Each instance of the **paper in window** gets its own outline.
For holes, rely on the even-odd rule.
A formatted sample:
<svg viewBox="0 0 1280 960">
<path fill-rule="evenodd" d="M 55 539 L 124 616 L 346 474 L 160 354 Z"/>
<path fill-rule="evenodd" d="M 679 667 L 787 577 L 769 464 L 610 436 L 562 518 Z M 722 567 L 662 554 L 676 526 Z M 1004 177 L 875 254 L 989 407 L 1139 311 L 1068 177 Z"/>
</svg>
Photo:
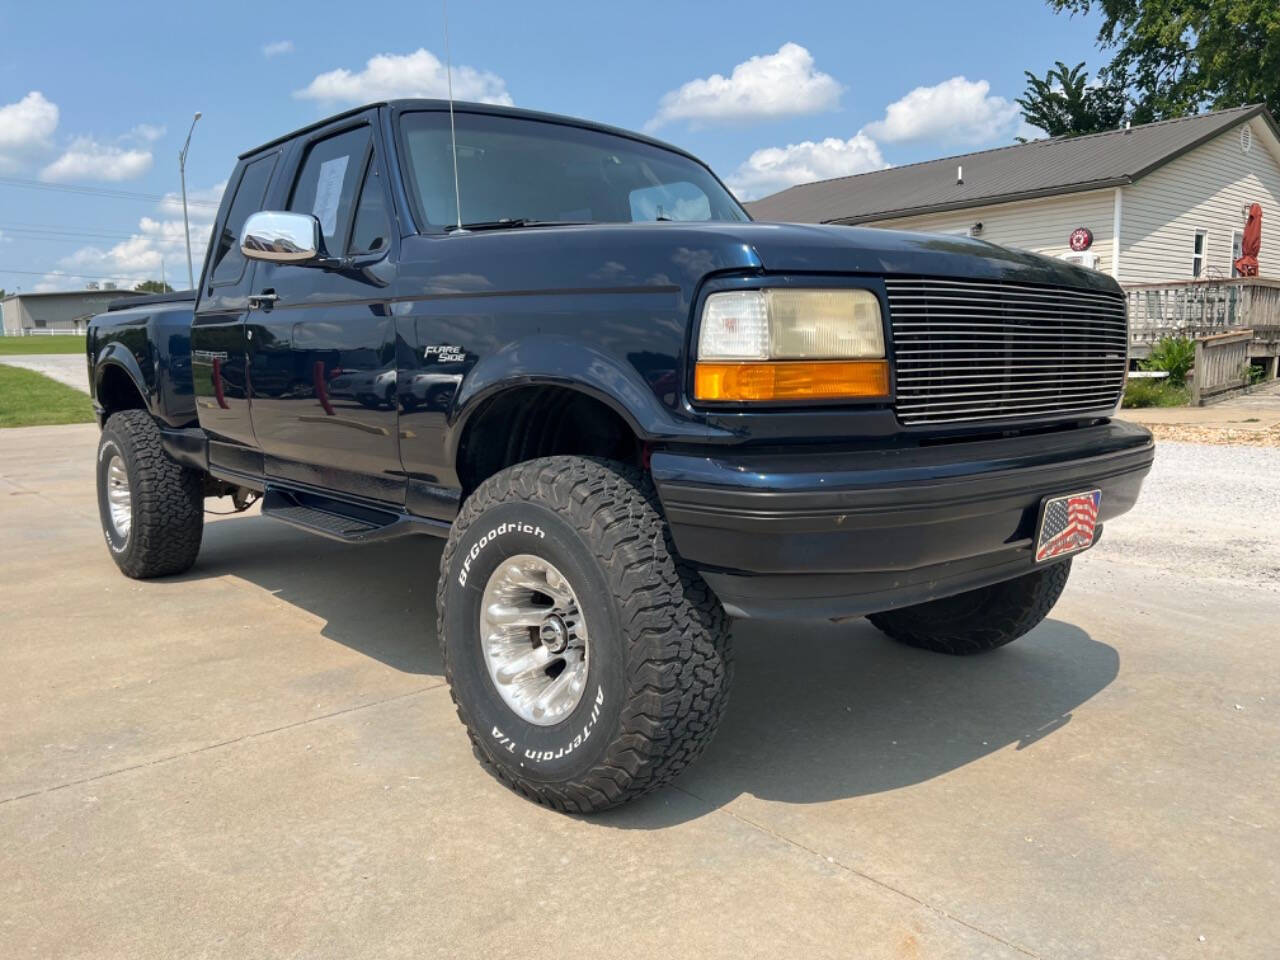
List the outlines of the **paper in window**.
<svg viewBox="0 0 1280 960">
<path fill-rule="evenodd" d="M 336 217 L 349 157 L 344 155 L 322 162 L 320 166 L 314 204 L 312 213 L 320 220 L 322 232 L 327 238 L 332 238 L 336 230 Z"/>
</svg>

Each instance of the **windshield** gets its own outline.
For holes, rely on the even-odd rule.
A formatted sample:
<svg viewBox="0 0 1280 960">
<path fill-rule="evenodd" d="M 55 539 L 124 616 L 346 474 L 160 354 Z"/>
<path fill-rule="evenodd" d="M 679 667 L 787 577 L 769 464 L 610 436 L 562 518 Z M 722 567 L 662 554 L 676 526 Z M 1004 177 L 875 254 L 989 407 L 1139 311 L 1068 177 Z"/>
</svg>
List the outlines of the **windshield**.
<svg viewBox="0 0 1280 960">
<path fill-rule="evenodd" d="M 630 222 L 664 220 L 683 221 L 743 221 L 749 219 L 731 195 L 702 165 L 682 155 L 624 137 L 551 122 L 461 112 L 455 114 L 459 186 L 465 223 L 493 225 L 504 220 L 531 222 Z M 457 224 L 449 113 L 440 111 L 403 113 L 399 122 L 407 156 L 406 177 L 423 222 L 443 228 Z"/>
</svg>

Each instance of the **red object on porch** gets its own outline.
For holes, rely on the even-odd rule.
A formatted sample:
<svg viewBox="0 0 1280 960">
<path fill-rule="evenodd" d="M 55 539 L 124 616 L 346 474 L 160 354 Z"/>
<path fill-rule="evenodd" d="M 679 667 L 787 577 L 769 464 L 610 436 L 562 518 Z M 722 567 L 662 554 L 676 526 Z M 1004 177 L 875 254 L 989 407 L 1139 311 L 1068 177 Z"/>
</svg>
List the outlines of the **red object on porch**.
<svg viewBox="0 0 1280 960">
<path fill-rule="evenodd" d="M 1249 277 L 1258 275 L 1258 255 L 1260 251 L 1262 210 L 1259 204 L 1255 203 L 1250 207 L 1243 235 L 1241 257 L 1234 262 L 1235 268 L 1239 275 Z"/>
</svg>

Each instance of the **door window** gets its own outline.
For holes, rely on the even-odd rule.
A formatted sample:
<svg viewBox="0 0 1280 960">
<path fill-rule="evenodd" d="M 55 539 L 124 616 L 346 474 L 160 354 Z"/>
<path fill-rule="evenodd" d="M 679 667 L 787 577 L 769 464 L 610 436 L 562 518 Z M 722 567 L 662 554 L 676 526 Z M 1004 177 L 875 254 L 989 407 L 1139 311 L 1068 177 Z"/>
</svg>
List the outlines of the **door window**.
<svg viewBox="0 0 1280 960">
<path fill-rule="evenodd" d="M 361 126 L 315 142 L 311 145 L 293 186 L 288 210 L 314 215 L 319 220 L 327 251 L 332 255 L 342 252 L 350 227 L 355 198 L 371 145 L 371 134 L 368 126 Z"/>
<path fill-rule="evenodd" d="M 245 221 L 249 215 L 260 210 L 277 156 L 272 154 L 253 161 L 246 166 L 239 182 L 210 265 L 209 284 L 238 283 L 243 271 L 245 260 L 240 249 L 239 237 Z"/>
<path fill-rule="evenodd" d="M 384 252 L 388 248 L 390 233 L 390 223 L 385 201 L 385 196 L 376 167 L 371 158 L 365 177 L 355 215 L 350 244 L 347 251 L 348 255 L 374 254 Z"/>
</svg>

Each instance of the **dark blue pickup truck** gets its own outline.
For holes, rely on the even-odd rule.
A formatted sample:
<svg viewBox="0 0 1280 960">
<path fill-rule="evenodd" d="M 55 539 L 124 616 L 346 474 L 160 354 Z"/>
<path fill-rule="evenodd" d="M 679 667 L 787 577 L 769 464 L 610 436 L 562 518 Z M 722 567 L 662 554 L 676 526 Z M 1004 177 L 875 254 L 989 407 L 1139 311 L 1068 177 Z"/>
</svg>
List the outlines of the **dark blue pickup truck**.
<svg viewBox="0 0 1280 960">
<path fill-rule="evenodd" d="M 1096 543 L 1105 522 L 1131 508 L 1155 452 L 1148 432 L 1113 419 L 1128 368 L 1125 302 L 1113 279 L 1056 261 L 959 237 L 754 222 L 710 170 L 684 151 L 639 135 L 578 120 L 497 107 L 409 99 L 371 105 L 320 122 L 243 154 L 228 184 L 196 292 L 127 302 L 90 324 L 87 362 L 102 433 L 96 473 L 104 538 L 121 571 L 135 578 L 181 573 L 197 561 L 205 498 L 219 497 L 321 535 L 356 542 L 422 533 L 446 539 L 439 571 L 436 630 L 457 709 L 483 759 L 518 792 L 561 810 L 597 811 L 666 783 L 704 749 L 724 712 L 731 673 L 729 618 L 869 619 L 893 639 L 948 654 L 983 652 L 1018 638 L 1044 618 L 1064 588 L 1073 554 Z"/>
</svg>

